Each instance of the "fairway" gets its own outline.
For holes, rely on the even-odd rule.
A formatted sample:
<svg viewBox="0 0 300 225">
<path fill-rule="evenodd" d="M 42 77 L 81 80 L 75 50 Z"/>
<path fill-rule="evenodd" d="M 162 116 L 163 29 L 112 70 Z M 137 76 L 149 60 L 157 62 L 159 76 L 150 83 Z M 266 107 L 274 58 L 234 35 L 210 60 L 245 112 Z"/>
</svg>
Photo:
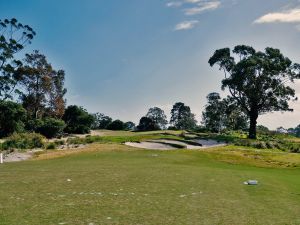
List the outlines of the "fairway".
<svg viewBox="0 0 300 225">
<path fill-rule="evenodd" d="M 23 162 L 2 164 L 0 168 L 0 224 L 14 225 L 27 224 L 35 225 L 46 224 L 88 224 L 92 225 L 113 224 L 216 224 L 236 225 L 251 224 L 300 224 L 300 168 L 267 168 L 223 162 L 208 152 L 189 150 L 162 151 L 140 150 L 119 144 L 95 144 L 92 151 L 81 150 L 78 154 L 73 154 L 41 160 L 43 155 L 39 159 Z M 258 186 L 247 186 L 242 183 L 249 179 L 256 179 L 260 182 Z"/>
</svg>

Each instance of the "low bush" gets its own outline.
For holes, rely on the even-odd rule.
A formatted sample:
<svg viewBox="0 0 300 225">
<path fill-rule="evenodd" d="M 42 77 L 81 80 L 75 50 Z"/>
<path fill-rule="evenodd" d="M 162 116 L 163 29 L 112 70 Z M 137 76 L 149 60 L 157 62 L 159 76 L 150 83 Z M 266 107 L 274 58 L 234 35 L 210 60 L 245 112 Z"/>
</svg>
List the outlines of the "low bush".
<svg viewBox="0 0 300 225">
<path fill-rule="evenodd" d="M 46 149 L 49 150 L 53 150 L 57 148 L 57 147 L 56 143 L 52 142 L 48 144 L 47 143 Z"/>
<path fill-rule="evenodd" d="M 44 141 L 45 137 L 39 134 L 35 133 L 21 133 L 17 134 L 14 134 L 7 139 L 2 145 L 2 149 L 4 150 L 17 149 L 26 149 L 43 148 L 44 146 Z"/>
<path fill-rule="evenodd" d="M 65 127 L 65 122 L 62 120 L 51 118 L 44 118 L 41 123 L 37 126 L 36 131 L 37 132 L 43 135 L 48 138 L 52 138 L 61 136 Z"/>
</svg>

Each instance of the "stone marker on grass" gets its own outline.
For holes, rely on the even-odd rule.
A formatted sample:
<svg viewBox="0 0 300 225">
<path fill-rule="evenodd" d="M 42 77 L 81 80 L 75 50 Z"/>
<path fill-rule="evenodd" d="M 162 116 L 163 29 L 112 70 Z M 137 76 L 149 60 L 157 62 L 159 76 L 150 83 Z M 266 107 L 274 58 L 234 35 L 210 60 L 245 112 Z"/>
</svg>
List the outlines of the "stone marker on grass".
<svg viewBox="0 0 300 225">
<path fill-rule="evenodd" d="M 258 181 L 256 180 L 247 180 L 249 181 L 245 181 L 244 184 L 249 185 L 258 185 Z"/>
</svg>

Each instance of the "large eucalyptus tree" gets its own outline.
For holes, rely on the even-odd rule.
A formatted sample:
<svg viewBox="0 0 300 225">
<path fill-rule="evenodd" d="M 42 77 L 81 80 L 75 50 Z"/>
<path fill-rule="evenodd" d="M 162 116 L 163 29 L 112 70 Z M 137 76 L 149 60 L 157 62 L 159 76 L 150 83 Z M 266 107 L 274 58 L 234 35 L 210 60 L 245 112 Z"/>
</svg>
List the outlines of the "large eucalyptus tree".
<svg viewBox="0 0 300 225">
<path fill-rule="evenodd" d="M 209 60 L 210 66 L 218 65 L 220 69 L 225 72 L 225 77 L 222 81 L 222 89 L 228 88 L 229 91 L 234 100 L 238 103 L 249 117 L 250 121 L 249 138 L 256 139 L 256 127 L 258 116 L 263 113 L 275 111 L 292 111 L 288 102 L 291 100 L 298 100 L 295 96 L 295 90 L 289 86 L 289 84 L 300 78 L 300 64 L 294 63 L 282 54 L 279 49 L 270 48 L 266 48 L 264 52 L 258 51 L 249 46 L 239 45 L 234 48 L 232 52 L 234 55 L 231 54 L 231 50 L 227 48 L 216 50 L 214 54 Z"/>
</svg>

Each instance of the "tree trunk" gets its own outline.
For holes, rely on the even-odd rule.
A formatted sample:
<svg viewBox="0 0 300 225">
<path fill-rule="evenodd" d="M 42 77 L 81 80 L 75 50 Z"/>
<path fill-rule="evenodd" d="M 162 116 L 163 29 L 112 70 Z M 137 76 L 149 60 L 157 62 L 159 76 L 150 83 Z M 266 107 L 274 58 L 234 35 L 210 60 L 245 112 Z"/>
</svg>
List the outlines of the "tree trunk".
<svg viewBox="0 0 300 225">
<path fill-rule="evenodd" d="M 251 110 L 249 117 L 250 115 L 250 121 L 249 136 L 250 139 L 255 139 L 257 138 L 256 133 L 256 129 L 258 114 L 257 110 Z"/>
</svg>

